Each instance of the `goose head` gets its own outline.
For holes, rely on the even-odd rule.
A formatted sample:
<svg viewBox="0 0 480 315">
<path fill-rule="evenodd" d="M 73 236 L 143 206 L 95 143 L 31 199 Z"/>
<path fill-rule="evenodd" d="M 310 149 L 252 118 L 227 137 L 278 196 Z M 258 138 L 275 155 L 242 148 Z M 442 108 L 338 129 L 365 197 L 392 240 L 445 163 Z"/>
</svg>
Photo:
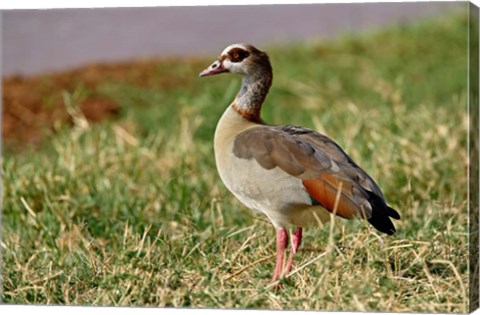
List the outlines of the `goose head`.
<svg viewBox="0 0 480 315">
<path fill-rule="evenodd" d="M 201 72 L 198 76 L 203 77 L 228 72 L 228 73 L 239 74 L 245 76 L 254 76 L 257 74 L 268 74 L 270 77 L 272 71 L 268 55 L 266 53 L 259 50 L 250 44 L 234 44 L 225 48 L 217 60 L 213 62 L 210 66 Z"/>
</svg>

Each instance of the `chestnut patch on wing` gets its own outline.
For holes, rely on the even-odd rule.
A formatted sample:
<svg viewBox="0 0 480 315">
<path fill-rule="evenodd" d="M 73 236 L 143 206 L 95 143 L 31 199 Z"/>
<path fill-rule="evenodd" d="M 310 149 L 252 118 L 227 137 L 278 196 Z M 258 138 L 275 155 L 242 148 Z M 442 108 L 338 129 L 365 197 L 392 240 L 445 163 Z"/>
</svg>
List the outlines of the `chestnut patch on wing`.
<svg viewBox="0 0 480 315">
<path fill-rule="evenodd" d="M 241 48 L 236 47 L 238 48 L 233 48 L 228 52 L 228 56 L 231 61 L 234 62 L 240 62 L 249 56 L 249 52 Z"/>
</svg>

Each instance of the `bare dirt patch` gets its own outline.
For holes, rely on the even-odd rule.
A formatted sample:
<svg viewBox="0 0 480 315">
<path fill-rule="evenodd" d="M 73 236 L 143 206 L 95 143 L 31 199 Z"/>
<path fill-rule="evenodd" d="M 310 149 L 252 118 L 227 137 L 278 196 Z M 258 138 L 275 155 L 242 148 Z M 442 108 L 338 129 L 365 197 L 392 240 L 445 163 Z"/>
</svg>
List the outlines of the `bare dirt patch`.
<svg viewBox="0 0 480 315">
<path fill-rule="evenodd" d="M 63 95 L 64 91 L 72 93 L 79 87 L 84 88 L 87 92 L 78 105 L 86 118 L 92 122 L 97 122 L 107 118 L 115 118 L 120 112 L 120 105 L 101 94 L 97 89 L 101 84 L 109 82 L 122 82 L 139 86 L 169 89 L 182 84 L 187 84 L 190 79 L 171 71 L 178 60 L 173 59 L 161 61 L 150 60 L 111 64 L 94 64 L 69 71 L 30 77 L 15 76 L 2 78 L 3 90 L 2 124 L 3 142 L 6 146 L 40 145 L 46 134 L 55 130 L 55 126 L 73 123 L 64 104 Z"/>
<path fill-rule="evenodd" d="M 71 120 L 63 103 L 62 92 L 69 88 L 56 78 L 51 82 L 47 83 L 37 78 L 15 78 L 3 80 L 3 119 L 2 124 L 3 140 L 6 145 L 33 144 L 39 144 L 42 139 L 49 130 L 53 130 L 54 125 L 60 122 L 70 122 Z M 93 96 L 86 99 L 81 102 L 80 107 L 86 118 L 92 121 L 97 121 L 101 120 L 107 116 L 115 115 L 118 111 L 118 106 L 114 102 L 97 96 Z"/>
</svg>

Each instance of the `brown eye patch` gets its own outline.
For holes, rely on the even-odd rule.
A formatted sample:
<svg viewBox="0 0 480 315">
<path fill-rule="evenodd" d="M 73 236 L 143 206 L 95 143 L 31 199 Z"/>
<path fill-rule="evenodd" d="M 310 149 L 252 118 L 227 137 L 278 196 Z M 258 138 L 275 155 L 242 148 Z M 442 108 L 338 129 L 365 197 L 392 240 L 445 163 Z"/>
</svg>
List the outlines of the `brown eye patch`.
<svg viewBox="0 0 480 315">
<path fill-rule="evenodd" d="M 234 62 L 240 62 L 249 56 L 249 52 L 241 48 L 233 48 L 228 52 L 228 56 L 231 61 Z"/>
</svg>

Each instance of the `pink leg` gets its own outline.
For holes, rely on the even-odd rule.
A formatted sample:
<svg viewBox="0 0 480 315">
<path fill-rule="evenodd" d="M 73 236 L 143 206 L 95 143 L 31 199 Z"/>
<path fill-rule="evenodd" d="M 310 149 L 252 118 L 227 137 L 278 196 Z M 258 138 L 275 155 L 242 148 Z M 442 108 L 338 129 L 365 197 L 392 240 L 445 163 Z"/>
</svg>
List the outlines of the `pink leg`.
<svg viewBox="0 0 480 315">
<path fill-rule="evenodd" d="M 292 241 L 291 252 L 288 259 L 287 265 L 285 270 L 285 274 L 288 274 L 291 270 L 293 263 L 293 258 L 299 247 L 301 243 L 302 237 L 302 229 L 301 227 L 297 227 L 296 231 L 292 234 Z"/>
<path fill-rule="evenodd" d="M 277 256 L 275 269 L 274 274 L 272 279 L 272 283 L 279 279 L 282 274 L 283 270 L 284 260 L 284 255 L 286 248 L 288 244 L 288 235 L 287 231 L 283 228 L 277 228 L 276 231 L 277 252 Z"/>
</svg>

